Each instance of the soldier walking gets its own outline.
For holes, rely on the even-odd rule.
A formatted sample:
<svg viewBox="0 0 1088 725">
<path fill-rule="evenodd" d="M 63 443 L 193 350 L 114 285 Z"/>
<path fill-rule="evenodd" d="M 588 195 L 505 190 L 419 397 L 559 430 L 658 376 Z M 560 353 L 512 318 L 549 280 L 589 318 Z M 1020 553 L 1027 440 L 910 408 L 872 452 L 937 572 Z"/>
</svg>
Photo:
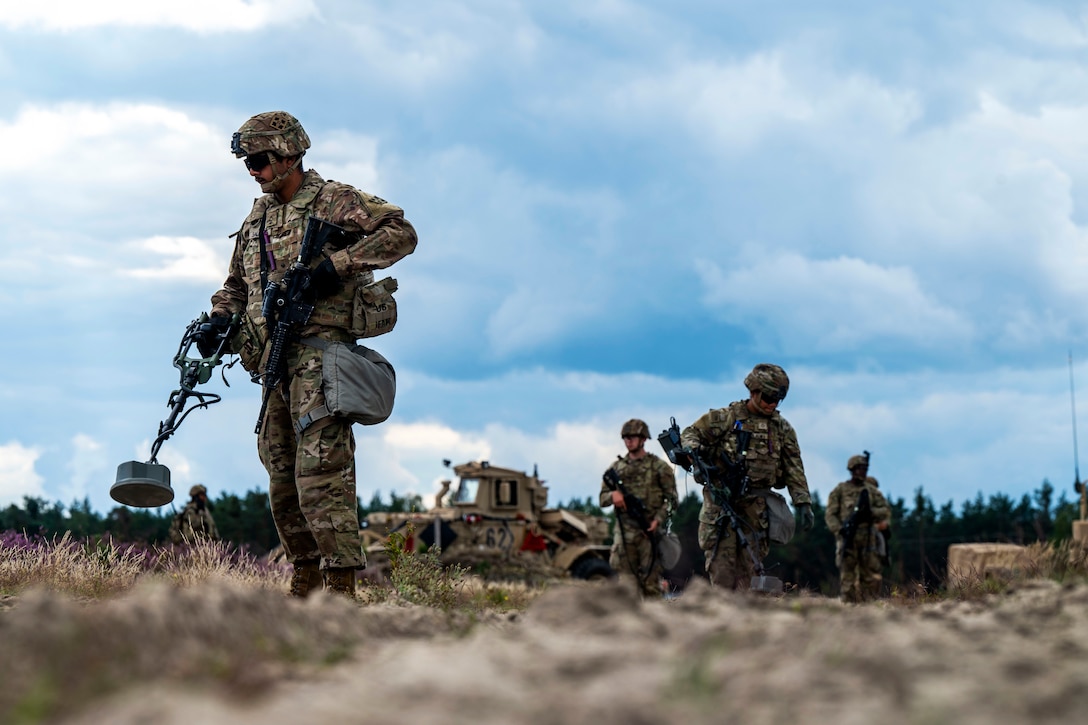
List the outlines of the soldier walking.
<svg viewBox="0 0 1088 725">
<path fill-rule="evenodd" d="M 891 511 L 875 480 L 867 476 L 869 461 L 867 455 L 853 455 L 846 464 L 852 478 L 838 484 L 830 494 L 825 514 L 825 521 L 832 534 L 836 536 L 836 563 L 840 570 L 840 596 L 843 602 L 857 603 L 879 598 L 882 582 L 882 548 L 885 544 L 882 532 L 887 529 Z"/>
<path fill-rule="evenodd" d="M 748 544 L 760 562 L 770 551 L 768 496 L 779 496 L 770 489 L 788 489 L 794 509 L 800 513 L 802 530 L 809 531 L 814 522 L 809 491 L 797 438 L 793 428 L 777 409 L 789 390 L 789 378 L 779 365 L 763 363 L 756 365 L 743 381 L 750 394 L 747 400 L 736 401 L 723 408 L 710 410 L 682 432 L 680 441 L 707 460 L 718 461 L 723 455 L 734 461 L 738 460 L 737 433 L 743 430 L 752 434 L 745 458 L 750 484 L 745 495 L 732 502 Z M 714 500 L 708 486 L 703 487 L 703 503 L 699 514 L 698 540 L 705 557 L 707 574 L 713 585 L 736 590 L 748 590 L 757 568 L 732 527 L 719 525 L 723 510 Z"/>
<path fill-rule="evenodd" d="M 626 456 L 619 457 L 606 472 L 599 496 L 601 508 L 616 506 L 616 529 L 609 563 L 621 578 L 634 577 L 642 596 L 659 597 L 663 594 L 664 567 L 656 544 L 678 502 L 675 474 L 671 465 L 644 448 L 650 436 L 648 425 L 640 419 L 631 419 L 621 427 L 621 436 L 627 450 Z M 614 472 L 622 490 L 616 490 L 608 484 L 608 472 Z"/>
</svg>

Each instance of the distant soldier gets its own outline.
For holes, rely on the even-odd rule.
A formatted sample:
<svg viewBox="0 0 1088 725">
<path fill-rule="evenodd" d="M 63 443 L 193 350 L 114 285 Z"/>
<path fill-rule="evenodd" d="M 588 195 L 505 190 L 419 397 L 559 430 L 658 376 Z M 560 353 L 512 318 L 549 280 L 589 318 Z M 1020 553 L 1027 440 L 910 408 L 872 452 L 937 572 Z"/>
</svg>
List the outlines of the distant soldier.
<svg viewBox="0 0 1088 725">
<path fill-rule="evenodd" d="M 192 544 L 199 540 L 219 541 L 220 537 L 213 517 L 208 507 L 207 492 L 206 487 L 200 484 L 196 484 L 190 488 L 190 500 L 182 511 L 175 516 L 170 526 L 170 539 L 175 544 Z"/>
<path fill-rule="evenodd" d="M 663 592 L 664 565 L 654 541 L 664 533 L 669 518 L 677 506 L 678 500 L 674 470 L 668 462 L 645 450 L 645 443 L 650 437 L 648 425 L 640 419 L 631 419 L 622 426 L 621 435 L 628 454 L 619 458 L 606 472 L 598 500 L 603 508 L 615 505 L 617 525 L 610 560 L 611 567 L 622 577 L 634 576 L 643 596 L 661 596 Z M 610 472 L 616 473 L 611 487 L 608 480 Z"/>
<path fill-rule="evenodd" d="M 840 570 L 841 601 L 855 603 L 879 598 L 882 581 L 882 551 L 886 551 L 883 533 L 888 527 L 891 511 L 875 480 L 868 476 L 868 455 L 854 455 L 848 461 L 847 466 L 852 478 L 838 484 L 830 494 L 825 514 L 825 521 L 832 534 L 836 536 L 836 563 Z"/>
<path fill-rule="evenodd" d="M 762 363 L 756 365 L 743 382 L 749 392 L 749 399 L 733 402 L 724 408 L 710 410 L 681 433 L 682 445 L 698 451 L 709 460 L 719 460 L 723 454 L 733 461 L 737 461 L 737 431 L 749 431 L 752 435 L 746 455 L 749 489 L 745 496 L 732 503 L 749 544 L 760 562 L 770 551 L 770 515 L 768 496 L 779 496 L 770 489 L 788 489 L 794 509 L 800 513 L 802 530 L 809 531 L 814 523 L 809 490 L 796 434 L 791 425 L 777 411 L 778 403 L 785 398 L 789 388 L 789 378 L 779 365 Z M 750 554 L 744 550 L 734 530 L 717 526 L 722 508 L 714 502 L 709 486 L 704 486 L 698 531 L 699 544 L 706 557 L 706 570 L 712 584 L 726 588 L 748 590 L 756 570 Z"/>
</svg>

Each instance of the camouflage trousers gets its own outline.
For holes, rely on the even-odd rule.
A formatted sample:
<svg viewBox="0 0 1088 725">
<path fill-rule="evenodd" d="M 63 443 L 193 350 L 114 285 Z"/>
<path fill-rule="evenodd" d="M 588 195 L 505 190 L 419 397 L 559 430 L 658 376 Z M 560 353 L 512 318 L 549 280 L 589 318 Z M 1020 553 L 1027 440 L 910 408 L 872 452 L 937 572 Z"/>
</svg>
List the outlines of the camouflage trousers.
<svg viewBox="0 0 1088 725">
<path fill-rule="evenodd" d="M 846 547 L 840 537 L 837 543 L 837 557 L 840 569 L 840 597 L 842 601 L 855 603 L 873 600 L 879 597 L 882 584 L 882 562 L 876 538 L 881 535 L 875 528 L 863 526 L 858 529 L 852 546 Z"/>
<path fill-rule="evenodd" d="M 735 590 L 749 590 L 752 577 L 756 575 L 756 567 L 749 553 L 740 543 L 740 538 L 727 521 L 723 523 L 724 534 L 719 538 L 718 534 L 719 528 L 715 522 L 717 511 L 709 511 L 704 508 L 698 525 L 698 542 L 705 556 L 706 571 L 712 585 Z M 750 548 L 761 563 L 771 550 L 768 535 L 769 523 L 766 500 L 761 497 L 745 497 L 734 508 L 740 521 L 740 525 Z"/>
<path fill-rule="evenodd" d="M 271 394 L 258 441 L 259 455 L 270 477 L 269 498 L 272 517 L 288 561 L 320 559 L 321 568 L 361 568 L 366 565 L 360 539 L 354 462 L 355 444 L 350 422 L 334 416 L 321 419 L 296 437 L 294 424 L 301 416 L 323 403 L 321 364 L 322 351 L 295 343 L 287 356 L 288 375 L 285 385 Z"/>
<path fill-rule="evenodd" d="M 661 584 L 664 577 L 664 568 L 650 538 L 640 530 L 634 522 L 625 519 L 618 521 L 609 562 L 611 566 L 621 579 L 635 580 L 638 589 L 643 595 L 660 597 L 663 593 Z"/>
</svg>

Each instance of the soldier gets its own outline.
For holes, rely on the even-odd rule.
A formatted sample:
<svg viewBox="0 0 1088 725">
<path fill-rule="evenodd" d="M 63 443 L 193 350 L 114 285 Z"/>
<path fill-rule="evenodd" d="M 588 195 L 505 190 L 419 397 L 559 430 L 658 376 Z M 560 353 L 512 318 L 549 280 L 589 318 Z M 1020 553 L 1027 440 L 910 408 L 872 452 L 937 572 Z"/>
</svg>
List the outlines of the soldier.
<svg viewBox="0 0 1088 725">
<path fill-rule="evenodd" d="M 617 524 L 609 564 L 622 577 L 633 576 L 643 596 L 663 596 L 664 567 L 655 545 L 658 537 L 663 534 L 672 511 L 676 508 L 678 500 L 674 471 L 671 465 L 645 449 L 645 443 L 650 437 L 648 425 L 640 419 L 631 419 L 621 427 L 621 436 L 628 453 L 613 463 L 609 470 L 615 471 L 628 498 L 620 490 L 612 490 L 606 482 L 602 482 L 599 499 L 601 507 L 615 506 Z M 641 505 L 645 523 L 640 523 L 628 504 Z M 631 497 L 637 497 L 638 501 L 632 504 Z"/>
<path fill-rule="evenodd" d="M 224 286 L 213 295 L 208 340 L 228 326 L 231 314 L 243 313 L 241 329 L 230 345 L 248 371 L 264 374 L 270 330 L 262 313 L 263 292 L 269 282 L 279 281 L 297 258 L 309 217 L 313 216 L 347 229 L 351 241 L 326 246 L 311 265 L 309 293 L 315 307 L 299 338 L 352 343 L 360 335 L 352 318 L 358 290 L 373 282 L 373 270 L 386 268 L 414 251 L 418 236 L 400 208 L 346 184 L 324 180 L 316 171 L 303 169 L 302 160 L 311 141 L 299 121 L 284 111 L 253 115 L 233 136 L 231 148 L 263 191 L 236 235 L 233 256 Z M 355 569 L 366 567 L 359 534 L 354 456 L 355 444 L 349 419 L 330 415 L 307 425 L 302 419 L 325 405 L 321 386 L 323 349 L 296 342 L 287 348 L 284 382 L 269 398 L 266 412 L 259 425 L 258 452 L 270 478 L 269 493 L 271 512 L 287 558 L 294 567 L 289 593 L 303 598 L 323 584 L 328 590 L 355 597 Z"/>
<path fill-rule="evenodd" d="M 890 508 L 874 480 L 868 476 L 868 456 L 856 455 L 849 458 L 847 466 L 852 478 L 839 484 L 831 491 L 825 513 L 825 521 L 832 534 L 836 536 L 836 564 L 840 567 L 841 601 L 855 603 L 874 599 L 879 596 L 881 585 L 883 531 L 887 529 L 890 516 Z M 843 527 L 858 510 L 859 501 L 867 490 L 870 511 L 860 510 L 851 541 L 844 541 Z"/>
<path fill-rule="evenodd" d="M 177 545 L 194 543 L 198 540 L 218 541 L 220 537 L 213 517 L 208 507 L 207 488 L 201 484 L 196 484 L 190 488 L 190 500 L 181 512 L 176 515 L 171 523 L 170 532 L 171 541 Z"/>
<path fill-rule="evenodd" d="M 779 496 L 770 489 L 788 489 L 794 509 L 800 511 L 802 530 L 809 531 L 814 522 L 809 491 L 797 438 L 793 428 L 777 411 L 778 403 L 787 396 L 789 380 L 784 370 L 777 365 L 762 363 L 756 365 L 743 381 L 750 394 L 747 400 L 733 402 L 724 408 L 710 410 L 682 432 L 681 443 L 711 460 L 718 460 L 724 454 L 734 461 L 738 460 L 736 431 L 745 430 L 752 434 L 746 456 L 750 484 L 746 495 L 732 503 L 748 543 L 761 562 L 769 552 L 770 513 L 767 496 Z M 712 584 L 730 589 L 747 590 L 756 571 L 755 565 L 733 528 L 718 526 L 721 509 L 713 500 L 710 490 L 704 485 L 703 502 L 699 516 L 698 539 L 706 560 L 706 570 Z"/>
</svg>

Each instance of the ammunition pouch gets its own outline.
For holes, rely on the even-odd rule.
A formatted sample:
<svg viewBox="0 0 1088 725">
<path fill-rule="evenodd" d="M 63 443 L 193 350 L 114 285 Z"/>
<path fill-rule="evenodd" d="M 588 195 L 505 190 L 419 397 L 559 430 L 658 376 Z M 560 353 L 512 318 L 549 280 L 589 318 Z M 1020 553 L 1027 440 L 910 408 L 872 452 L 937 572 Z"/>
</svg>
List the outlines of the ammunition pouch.
<svg viewBox="0 0 1088 725">
<path fill-rule="evenodd" d="M 351 324 L 349 331 L 355 338 L 368 338 L 384 334 L 392 330 L 397 321 L 397 304 L 392 294 L 399 288 L 396 279 L 387 277 L 364 285 L 360 284 L 356 289 L 353 302 Z"/>
<path fill-rule="evenodd" d="M 256 373 L 259 369 L 265 346 L 262 336 L 252 321 L 248 314 L 243 313 L 241 319 L 238 331 L 229 343 L 229 351 L 238 354 L 244 369 L 251 373 Z"/>
</svg>

